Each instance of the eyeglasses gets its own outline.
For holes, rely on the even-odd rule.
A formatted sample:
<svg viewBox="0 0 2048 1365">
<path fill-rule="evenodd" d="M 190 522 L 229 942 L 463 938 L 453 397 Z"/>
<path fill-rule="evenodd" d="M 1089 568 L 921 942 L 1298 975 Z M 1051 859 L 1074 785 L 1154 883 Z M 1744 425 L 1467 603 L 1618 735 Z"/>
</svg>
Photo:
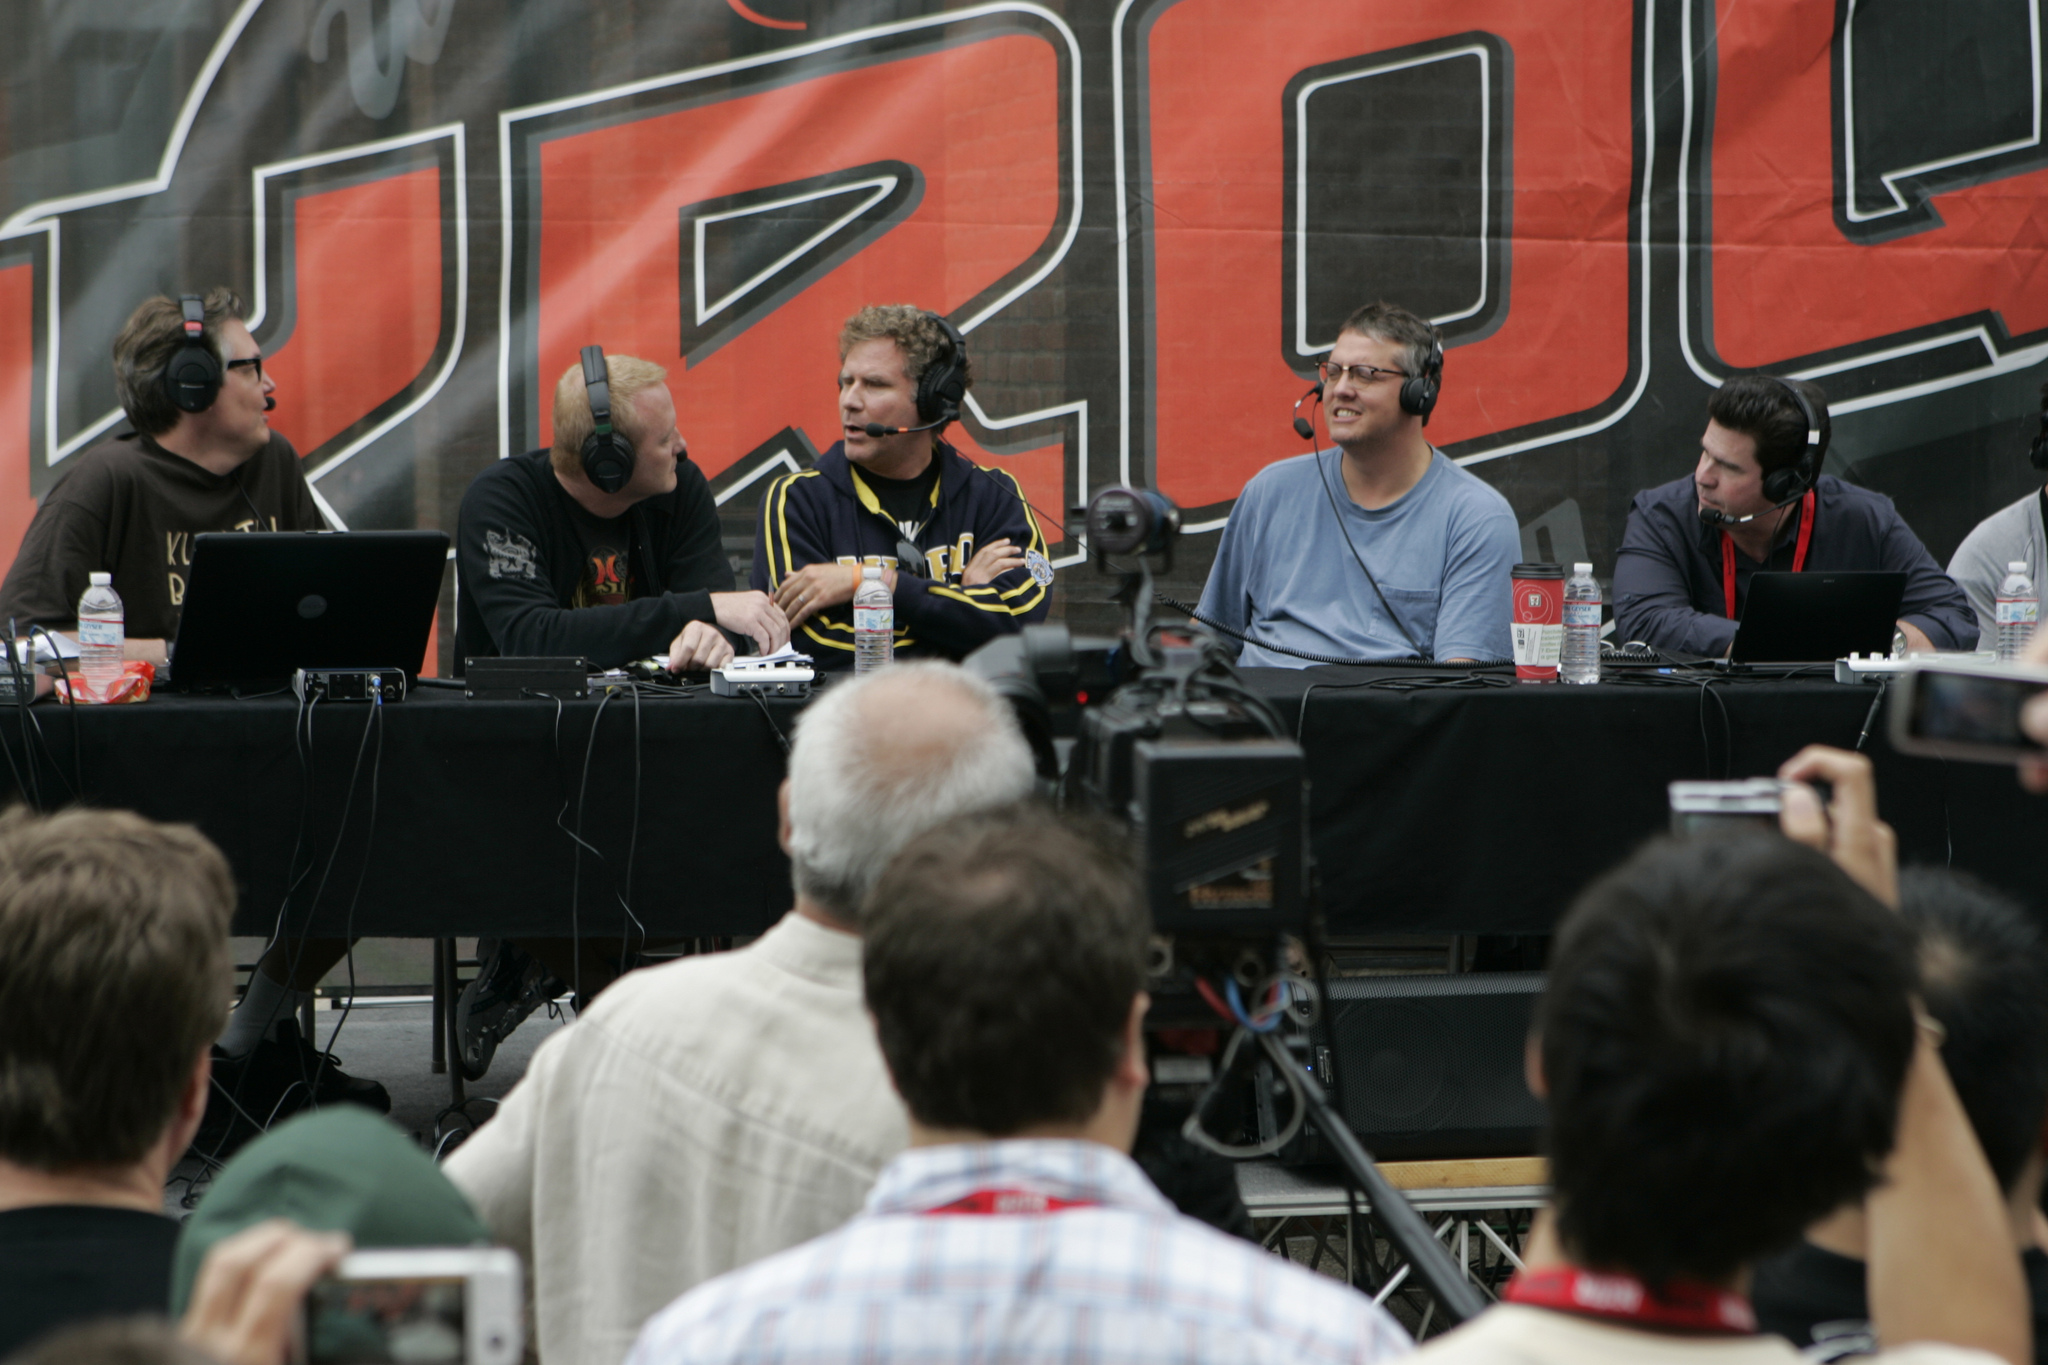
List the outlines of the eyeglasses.
<svg viewBox="0 0 2048 1365">
<path fill-rule="evenodd" d="M 231 370 L 242 367 L 253 367 L 255 379 L 261 384 L 263 377 L 263 361 L 261 355 L 252 357 L 237 359 L 225 362 L 223 370 Z"/>
<path fill-rule="evenodd" d="M 1410 377 L 1405 372 L 1363 364 L 1345 365 L 1324 362 L 1318 364 L 1317 370 L 1325 385 L 1337 385 L 1348 374 L 1362 386 L 1371 384 L 1381 376 L 1386 376 L 1405 380 Z"/>
</svg>

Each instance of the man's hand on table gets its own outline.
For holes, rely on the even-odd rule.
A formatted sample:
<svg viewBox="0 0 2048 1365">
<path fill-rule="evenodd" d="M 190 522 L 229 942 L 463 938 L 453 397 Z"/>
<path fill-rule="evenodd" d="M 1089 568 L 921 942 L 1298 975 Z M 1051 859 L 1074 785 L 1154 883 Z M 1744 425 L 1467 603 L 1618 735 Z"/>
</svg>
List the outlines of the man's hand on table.
<svg viewBox="0 0 2048 1365">
<path fill-rule="evenodd" d="M 788 643 L 792 623 L 767 593 L 749 590 L 710 594 L 717 626 L 729 631 L 751 637 L 762 654 L 776 653 Z M 671 658 L 691 635 L 687 627 L 672 645 Z"/>
<path fill-rule="evenodd" d="M 790 629 L 794 629 L 819 612 L 851 601 L 862 578 L 863 565 L 820 561 L 789 574 L 775 590 L 774 603 L 787 615 Z M 896 570 L 891 566 L 883 566 L 881 575 L 884 586 L 893 593 L 896 582 Z"/>
</svg>

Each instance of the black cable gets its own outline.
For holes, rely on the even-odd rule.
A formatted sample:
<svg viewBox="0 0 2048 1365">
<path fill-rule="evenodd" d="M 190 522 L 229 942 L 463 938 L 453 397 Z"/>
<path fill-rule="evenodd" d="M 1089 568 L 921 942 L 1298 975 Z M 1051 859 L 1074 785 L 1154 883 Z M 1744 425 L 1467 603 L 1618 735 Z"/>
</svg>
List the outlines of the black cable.
<svg viewBox="0 0 2048 1365">
<path fill-rule="evenodd" d="M 749 688 L 744 690 L 746 695 L 752 699 L 760 710 L 786 758 L 791 752 L 791 745 L 786 735 L 776 723 L 772 714 L 759 692 Z"/>
<path fill-rule="evenodd" d="M 47 641 L 67 692 L 75 699 L 74 687 L 56 637 L 44 627 L 32 623 L 30 629 L 31 644 L 38 633 Z M 75 799 L 83 799 L 85 787 L 82 774 L 82 760 L 80 748 L 79 723 L 77 714 L 74 710 L 68 717 L 71 732 L 74 767 L 72 791 Z M 52 766 L 56 766 L 61 780 L 61 766 L 55 764 L 54 757 Z"/>
<path fill-rule="evenodd" d="M 28 707 L 33 697 L 32 682 L 22 667 L 18 638 L 14 618 L 9 617 L 4 641 L 8 651 L 9 667 L 15 686 L 15 702 L 28 781 L 24 791 L 34 809 L 40 812 L 45 810 L 35 758 L 35 746 L 29 735 Z"/>
<path fill-rule="evenodd" d="M 647 937 L 645 927 L 634 913 L 630 904 L 633 891 L 633 873 L 637 850 L 637 839 L 641 816 L 643 739 L 641 725 L 640 686 L 636 681 L 628 684 L 633 702 L 634 748 L 632 814 L 623 886 L 618 896 L 625 916 L 639 932 L 640 947 L 645 948 Z M 629 957 L 640 950 L 627 948 L 628 939 L 626 924 L 622 920 L 621 939 L 620 976 L 626 972 Z"/>
<path fill-rule="evenodd" d="M 1383 609 L 1418 658 L 1428 659 L 1428 655 L 1392 609 L 1349 534 L 1348 528 L 1338 507 L 1325 470 L 1321 464 L 1321 450 L 1312 448 L 1311 455 L 1327 500 L 1347 545 Z M 1318 385 L 1315 407 L 1320 420 L 1323 408 L 1322 396 Z M 1308 439 L 1313 447 L 1314 438 L 1312 433 Z"/>
<path fill-rule="evenodd" d="M 384 705 L 382 688 L 372 693 L 372 720 L 375 726 L 377 739 L 370 784 L 369 810 L 358 878 L 345 915 L 344 940 L 347 945 L 345 956 L 348 972 L 348 997 L 324 1047 L 320 1052 L 308 1093 L 317 1100 L 319 1079 L 330 1061 L 340 1068 L 332 1050 L 342 1028 L 352 1012 L 357 991 L 353 951 L 355 940 L 353 929 L 354 917 L 371 862 L 379 801 L 382 750 L 384 739 Z"/>
<path fill-rule="evenodd" d="M 575 824 L 573 831 L 571 911 L 573 990 L 578 1000 L 583 999 L 580 969 L 580 861 L 583 849 L 589 847 L 581 834 L 590 768 L 603 713 L 616 693 L 608 689 L 599 701 L 589 731 L 577 794 Z M 592 852 L 602 861 L 602 854 L 593 847 Z"/>
<path fill-rule="evenodd" d="M 1869 737 L 1870 731 L 1884 700 L 1889 684 L 1889 675 L 1881 675 L 1878 680 L 1876 694 L 1863 722 L 1859 735 L 1853 747 L 1855 751 L 1861 752 Z"/>
</svg>

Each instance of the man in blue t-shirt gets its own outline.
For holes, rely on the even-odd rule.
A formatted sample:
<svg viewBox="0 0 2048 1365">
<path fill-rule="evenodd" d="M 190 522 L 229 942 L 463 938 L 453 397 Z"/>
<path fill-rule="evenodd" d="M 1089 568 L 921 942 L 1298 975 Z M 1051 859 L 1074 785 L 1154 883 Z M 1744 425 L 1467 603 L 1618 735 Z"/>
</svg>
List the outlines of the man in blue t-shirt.
<svg viewBox="0 0 2048 1365">
<path fill-rule="evenodd" d="M 1318 655 L 1337 661 L 1418 658 L 1449 662 L 1495 661 L 1510 658 L 1511 573 L 1520 546 L 1516 519 L 1504 496 L 1436 451 L 1422 432 L 1440 387 L 1443 354 L 1431 324 L 1395 304 L 1372 303 L 1353 312 L 1320 370 L 1319 394 L 1334 448 L 1270 464 L 1248 483 L 1231 512 L 1200 605 L 1200 616 L 1246 638 L 1238 662 L 1252 666 L 1305 667 Z"/>
</svg>

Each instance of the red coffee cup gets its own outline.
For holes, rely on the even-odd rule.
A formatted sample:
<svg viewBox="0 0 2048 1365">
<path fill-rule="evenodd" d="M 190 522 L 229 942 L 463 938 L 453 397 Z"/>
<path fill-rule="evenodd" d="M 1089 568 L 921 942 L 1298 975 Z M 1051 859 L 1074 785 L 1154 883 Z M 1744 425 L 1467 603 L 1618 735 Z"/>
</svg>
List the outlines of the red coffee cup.
<svg viewBox="0 0 2048 1365">
<path fill-rule="evenodd" d="M 1563 602 L 1565 573 L 1562 565 L 1550 563 L 1519 563 L 1512 568 L 1513 611 L 1511 628 L 1517 681 L 1525 682 L 1557 682 L 1563 638 Z"/>
</svg>

